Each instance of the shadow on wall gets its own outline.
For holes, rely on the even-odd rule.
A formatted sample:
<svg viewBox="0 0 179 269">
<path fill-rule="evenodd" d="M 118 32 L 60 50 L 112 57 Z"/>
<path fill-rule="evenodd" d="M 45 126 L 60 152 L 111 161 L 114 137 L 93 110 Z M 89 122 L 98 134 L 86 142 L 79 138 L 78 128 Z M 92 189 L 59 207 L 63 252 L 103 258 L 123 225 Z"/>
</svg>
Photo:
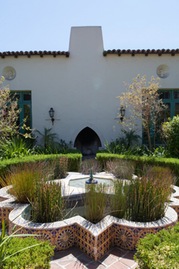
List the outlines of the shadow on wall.
<svg viewBox="0 0 179 269">
<path fill-rule="evenodd" d="M 74 147 L 75 147 L 79 150 L 80 150 L 83 156 L 83 159 L 90 158 L 95 158 L 96 154 L 96 153 L 101 146 L 101 142 L 99 137 L 96 133 L 95 131 L 88 127 L 87 127 L 80 131 L 76 138 L 74 143 Z"/>
</svg>

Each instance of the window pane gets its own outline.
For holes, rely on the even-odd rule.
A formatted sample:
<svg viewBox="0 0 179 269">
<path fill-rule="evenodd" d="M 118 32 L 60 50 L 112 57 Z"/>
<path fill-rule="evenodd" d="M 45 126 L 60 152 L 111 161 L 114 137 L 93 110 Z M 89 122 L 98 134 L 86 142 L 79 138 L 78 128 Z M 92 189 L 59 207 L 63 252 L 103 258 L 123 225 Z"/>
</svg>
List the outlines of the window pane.
<svg viewBox="0 0 179 269">
<path fill-rule="evenodd" d="M 170 91 L 164 91 L 160 92 L 160 98 L 163 99 L 170 99 Z"/>
<path fill-rule="evenodd" d="M 171 114 L 170 115 L 171 111 L 171 104 L 169 103 L 165 103 L 166 107 L 166 109 L 159 113 L 158 116 L 158 121 L 160 124 L 165 121 L 169 119 L 167 118 L 169 118 Z"/>
<path fill-rule="evenodd" d="M 24 107 L 24 117 L 26 120 L 26 124 L 29 128 L 31 125 L 30 117 L 31 119 L 30 114 L 30 105 L 29 104 L 25 104 Z"/>
<path fill-rule="evenodd" d="M 179 115 L 179 103 L 176 103 L 175 106 L 175 115 Z"/>
<path fill-rule="evenodd" d="M 32 100 L 31 99 L 31 93 L 24 93 L 24 101 Z"/>
<path fill-rule="evenodd" d="M 169 103 L 164 104 L 168 107 L 166 108 L 165 113 L 165 118 L 163 119 L 167 120 L 170 116 L 171 112 L 171 104 Z"/>
<path fill-rule="evenodd" d="M 15 96 L 19 101 L 20 99 L 20 94 L 16 94 L 15 92 Z"/>
<path fill-rule="evenodd" d="M 179 91 L 174 91 L 174 99 L 179 99 Z"/>
</svg>

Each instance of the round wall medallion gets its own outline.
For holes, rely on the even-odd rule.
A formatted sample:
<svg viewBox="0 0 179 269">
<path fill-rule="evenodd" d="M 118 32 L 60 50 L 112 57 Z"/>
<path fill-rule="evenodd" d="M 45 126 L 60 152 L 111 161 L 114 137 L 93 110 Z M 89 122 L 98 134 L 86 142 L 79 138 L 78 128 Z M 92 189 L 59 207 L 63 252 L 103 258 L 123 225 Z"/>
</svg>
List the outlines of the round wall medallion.
<svg viewBox="0 0 179 269">
<path fill-rule="evenodd" d="M 10 66 L 8 66 L 4 68 L 3 71 L 2 75 L 4 76 L 6 80 L 11 80 L 15 78 L 16 74 L 16 72 L 14 68 Z"/>
<path fill-rule="evenodd" d="M 156 71 L 157 75 L 161 78 L 167 78 L 169 75 L 169 67 L 167 65 L 163 64 L 158 66 Z"/>
</svg>

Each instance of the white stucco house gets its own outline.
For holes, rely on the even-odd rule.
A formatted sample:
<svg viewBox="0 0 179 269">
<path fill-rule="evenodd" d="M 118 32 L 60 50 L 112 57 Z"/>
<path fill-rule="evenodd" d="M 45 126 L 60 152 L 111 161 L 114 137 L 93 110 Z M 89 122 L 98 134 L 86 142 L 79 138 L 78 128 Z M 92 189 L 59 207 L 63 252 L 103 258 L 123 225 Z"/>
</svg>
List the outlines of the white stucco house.
<svg viewBox="0 0 179 269">
<path fill-rule="evenodd" d="M 104 47 L 101 27 L 95 27 L 72 27 L 68 51 L 24 51 L 0 52 L 0 75 L 4 75 L 6 79 L 5 83 L 8 84 L 11 90 L 19 93 L 19 104 L 21 108 L 21 119 L 25 115 L 29 115 L 29 123 L 32 128 L 43 132 L 45 126 L 47 129 L 52 127 L 52 131 L 57 134 L 59 138 L 67 142 L 72 141 L 73 146 L 76 147 L 82 151 L 90 154 L 97 149 L 104 146 L 106 141 L 110 142 L 119 136 L 121 127 L 116 118 L 119 107 L 119 101 L 116 97 L 120 95 L 125 89 L 124 82 L 131 82 L 138 74 L 145 75 L 150 79 L 152 75 L 161 77 L 161 89 L 164 89 L 163 95 L 164 101 L 169 104 L 171 116 L 179 113 L 179 49 L 167 50 L 169 49 L 149 50 L 125 50 L 117 49 L 109 50 Z M 49 116 L 50 107 L 55 110 L 53 126 Z"/>
</svg>

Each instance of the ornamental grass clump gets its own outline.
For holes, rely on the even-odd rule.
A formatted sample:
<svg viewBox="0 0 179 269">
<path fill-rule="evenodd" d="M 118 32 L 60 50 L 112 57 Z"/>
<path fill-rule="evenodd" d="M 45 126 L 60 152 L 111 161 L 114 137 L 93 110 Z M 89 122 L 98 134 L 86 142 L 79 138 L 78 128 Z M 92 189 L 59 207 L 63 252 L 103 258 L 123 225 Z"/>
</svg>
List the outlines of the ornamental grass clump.
<svg viewBox="0 0 179 269">
<path fill-rule="evenodd" d="M 16 167 L 14 167 L 4 180 L 4 183 L 2 179 L 1 178 L 1 183 L 8 185 L 12 185 L 12 188 L 9 189 L 9 193 L 15 197 L 16 201 L 16 202 L 23 203 L 27 203 L 32 200 L 34 199 L 36 182 L 40 181 L 45 176 L 47 176 L 47 169 L 46 162 L 42 162 L 38 163 L 34 163 L 24 164 L 19 165 Z"/>
<path fill-rule="evenodd" d="M 80 172 L 83 174 L 87 174 L 89 175 L 92 170 L 94 174 L 102 171 L 102 169 L 100 163 L 95 159 L 85 159 L 87 160 L 83 160 L 80 164 Z"/>
<path fill-rule="evenodd" d="M 59 158 L 58 158 L 51 162 L 51 171 L 52 171 L 50 175 L 49 173 L 49 177 L 48 179 L 50 180 L 59 179 L 63 178 L 67 176 L 68 159 L 69 158 L 61 157 Z"/>
<path fill-rule="evenodd" d="M 36 194 L 34 195 L 34 199 L 30 201 L 32 208 L 32 220 L 39 223 L 52 222 L 62 220 L 65 213 L 65 205 L 63 197 L 62 198 L 61 184 L 57 184 L 54 182 L 46 182 L 46 181 L 42 179 L 42 180 L 36 183 Z"/>
<path fill-rule="evenodd" d="M 127 194 L 129 185 L 126 181 L 120 180 L 116 180 L 113 182 L 114 186 L 113 184 L 114 189 L 114 193 L 111 195 L 110 196 L 110 214 L 113 216 L 120 218 L 124 218 L 125 214 L 126 214 L 127 206 Z"/>
<path fill-rule="evenodd" d="M 113 174 L 116 178 L 125 179 L 129 179 L 133 176 L 131 175 L 134 174 L 135 168 L 134 162 L 130 161 L 123 160 L 119 159 L 120 160 L 115 160 L 109 161 L 106 163 L 106 167 L 107 171 Z"/>
<path fill-rule="evenodd" d="M 9 193 L 15 197 L 16 201 L 16 202 L 23 203 L 28 203 L 30 199 L 31 200 L 33 199 L 35 192 L 35 182 L 39 180 L 42 176 L 42 172 L 38 170 L 34 170 L 33 168 L 27 166 L 25 169 L 14 171 L 10 173 L 6 179 L 7 186 L 8 185 L 12 185 L 12 188 L 9 189 Z"/>
<path fill-rule="evenodd" d="M 138 178 L 132 179 L 129 187 L 127 198 L 127 208 L 128 206 L 127 214 L 127 218 L 133 221 L 138 221 L 142 222 L 153 221 L 161 219 L 164 215 L 166 210 L 167 204 L 170 198 L 172 190 L 171 186 L 174 182 L 174 178 L 170 169 L 161 167 L 155 167 L 151 168 L 148 168 L 146 172 L 144 173 L 142 177 Z"/>
<path fill-rule="evenodd" d="M 107 202 L 106 185 L 104 184 L 91 184 L 87 185 L 86 183 L 86 192 L 84 204 L 85 206 L 85 216 L 90 222 L 95 223 L 99 222 L 104 216 L 105 215 L 106 203 Z"/>
<path fill-rule="evenodd" d="M 30 203 L 32 209 L 31 212 L 32 221 L 39 222 L 51 222 L 63 219 L 64 213 L 64 201 L 62 197 L 61 184 L 57 184 L 52 180 L 48 180 L 55 166 L 55 161 L 52 165 L 52 168 L 48 168 L 50 163 L 46 162 L 40 162 L 38 163 L 32 163 L 20 165 L 18 167 L 14 167 L 5 179 L 3 183 L 7 185 L 13 185 L 9 189 L 9 193 L 15 197 L 16 202 L 23 203 Z"/>
</svg>

